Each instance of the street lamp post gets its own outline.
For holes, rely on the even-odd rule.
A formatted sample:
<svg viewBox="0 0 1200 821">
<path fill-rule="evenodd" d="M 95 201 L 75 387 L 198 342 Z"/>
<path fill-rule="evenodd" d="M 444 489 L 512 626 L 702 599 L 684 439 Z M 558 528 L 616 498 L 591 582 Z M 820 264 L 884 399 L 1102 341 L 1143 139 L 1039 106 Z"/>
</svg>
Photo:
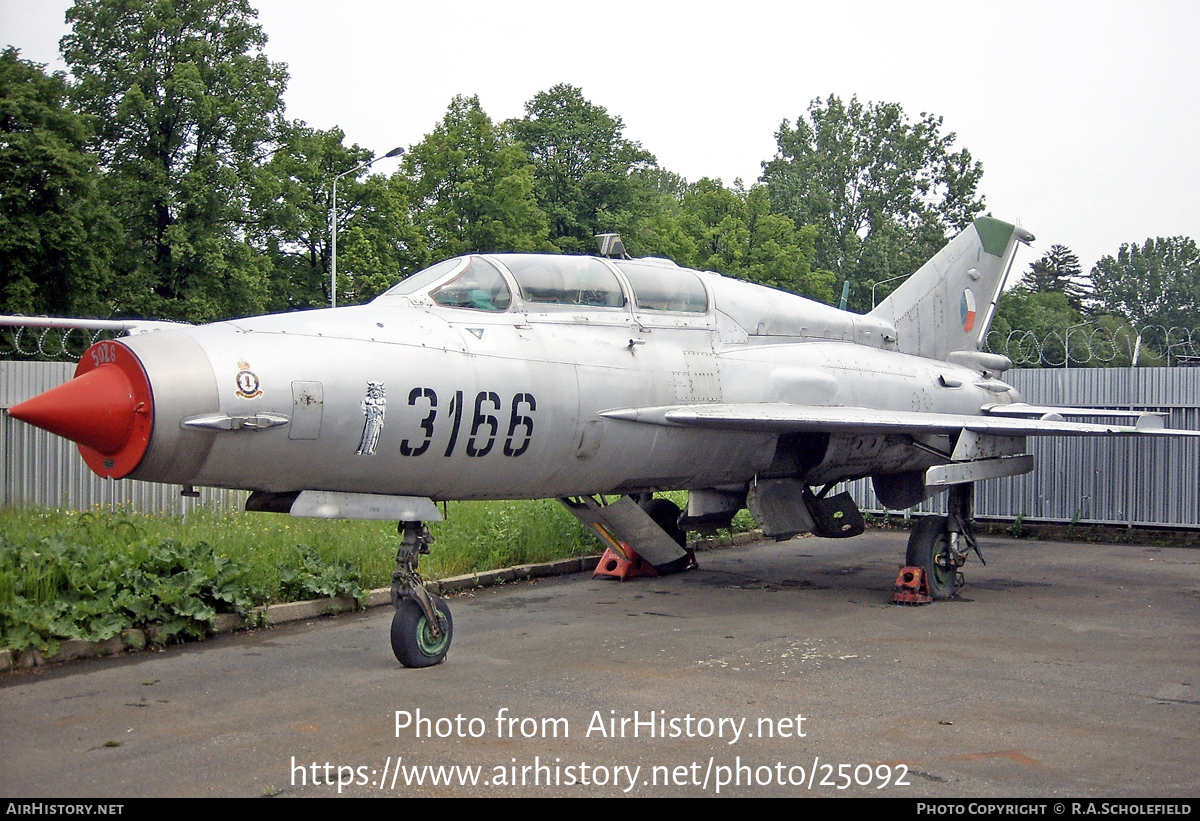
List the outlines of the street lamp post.
<svg viewBox="0 0 1200 821">
<path fill-rule="evenodd" d="M 396 157 L 404 153 L 404 147 L 396 147 L 381 157 L 376 158 L 364 164 L 335 176 L 333 181 L 330 224 L 331 236 L 331 286 L 330 290 L 331 308 L 336 306 L 337 255 L 337 182 L 343 177 L 350 174 L 355 174 L 371 166 L 380 159 Z"/>
</svg>

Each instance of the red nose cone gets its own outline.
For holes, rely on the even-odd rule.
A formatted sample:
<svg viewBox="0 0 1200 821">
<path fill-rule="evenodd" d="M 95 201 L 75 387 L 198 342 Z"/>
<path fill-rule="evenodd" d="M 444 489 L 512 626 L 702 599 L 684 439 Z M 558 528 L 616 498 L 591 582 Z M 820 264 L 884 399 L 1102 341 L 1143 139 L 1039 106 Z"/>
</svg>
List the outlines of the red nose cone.
<svg viewBox="0 0 1200 821">
<path fill-rule="evenodd" d="M 127 376 L 116 366 L 104 365 L 10 409 L 11 416 L 106 454 L 116 453 L 127 444 L 132 430 L 137 401 Z"/>
<path fill-rule="evenodd" d="M 105 341 L 92 346 L 83 356 L 72 380 L 11 408 L 8 412 L 11 416 L 76 442 L 83 457 L 93 471 L 104 477 L 121 478 L 136 468 L 147 450 L 153 422 L 152 401 L 149 383 L 140 362 L 129 349 L 117 342 Z"/>
</svg>

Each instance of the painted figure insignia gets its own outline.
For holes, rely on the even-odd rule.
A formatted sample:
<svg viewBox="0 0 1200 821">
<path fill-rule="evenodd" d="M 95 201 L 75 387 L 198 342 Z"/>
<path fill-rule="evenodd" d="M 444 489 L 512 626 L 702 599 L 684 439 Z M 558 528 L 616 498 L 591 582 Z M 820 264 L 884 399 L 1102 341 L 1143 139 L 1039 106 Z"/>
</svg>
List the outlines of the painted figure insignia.
<svg viewBox="0 0 1200 821">
<path fill-rule="evenodd" d="M 361 404 L 365 418 L 363 431 L 356 455 L 375 455 L 376 449 L 384 423 L 386 400 L 384 382 L 367 382 L 367 394 Z"/>
</svg>

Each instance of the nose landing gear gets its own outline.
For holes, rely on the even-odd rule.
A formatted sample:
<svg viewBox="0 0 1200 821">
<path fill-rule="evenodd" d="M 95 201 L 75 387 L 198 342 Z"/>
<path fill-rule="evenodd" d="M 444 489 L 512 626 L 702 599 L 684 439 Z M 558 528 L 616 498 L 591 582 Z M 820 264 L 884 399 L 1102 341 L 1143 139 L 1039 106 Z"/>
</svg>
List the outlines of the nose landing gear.
<svg viewBox="0 0 1200 821">
<path fill-rule="evenodd" d="M 452 640 L 453 622 L 449 607 L 443 599 L 428 592 L 417 569 L 420 555 L 429 553 L 429 546 L 433 540 L 428 527 L 421 522 L 401 522 L 398 527 L 402 540 L 396 558 L 396 569 L 393 573 L 391 595 L 395 610 L 391 630 L 392 653 L 404 667 L 415 668 L 434 666 L 444 661 Z"/>
</svg>

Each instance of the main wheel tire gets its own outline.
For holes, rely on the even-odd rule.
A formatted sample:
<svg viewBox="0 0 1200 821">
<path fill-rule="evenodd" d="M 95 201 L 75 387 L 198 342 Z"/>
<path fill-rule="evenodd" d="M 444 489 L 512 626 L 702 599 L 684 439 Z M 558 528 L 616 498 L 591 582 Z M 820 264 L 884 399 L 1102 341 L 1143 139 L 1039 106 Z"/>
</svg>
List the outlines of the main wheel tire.
<svg viewBox="0 0 1200 821">
<path fill-rule="evenodd" d="M 660 498 L 651 501 L 646 508 L 647 513 L 662 530 L 679 545 L 686 548 L 687 538 L 686 531 L 678 525 L 681 510 L 675 503 L 668 499 Z"/>
<path fill-rule="evenodd" d="M 397 605 L 391 628 L 391 642 L 394 655 L 401 664 L 410 668 L 421 668 L 437 665 L 444 660 L 451 644 L 453 631 L 453 621 L 449 607 L 444 600 L 436 596 L 431 596 L 434 606 L 441 618 L 442 635 L 436 639 L 432 636 L 426 615 L 418 602 L 412 598 L 402 598 Z"/>
<path fill-rule="evenodd" d="M 943 600 L 953 597 L 957 591 L 958 568 L 951 555 L 947 519 L 943 517 L 930 517 L 921 520 L 910 535 L 906 552 L 906 565 L 920 567 L 927 578 L 931 597 L 935 600 Z"/>
<path fill-rule="evenodd" d="M 664 564 L 654 566 L 659 575 L 668 575 L 681 572 L 695 567 L 694 553 L 687 548 L 687 533 L 679 524 L 681 509 L 669 499 L 660 498 L 651 500 L 645 511 L 663 531 L 685 551 L 684 555 Z"/>
</svg>

